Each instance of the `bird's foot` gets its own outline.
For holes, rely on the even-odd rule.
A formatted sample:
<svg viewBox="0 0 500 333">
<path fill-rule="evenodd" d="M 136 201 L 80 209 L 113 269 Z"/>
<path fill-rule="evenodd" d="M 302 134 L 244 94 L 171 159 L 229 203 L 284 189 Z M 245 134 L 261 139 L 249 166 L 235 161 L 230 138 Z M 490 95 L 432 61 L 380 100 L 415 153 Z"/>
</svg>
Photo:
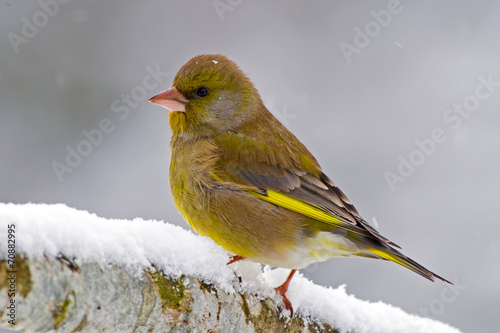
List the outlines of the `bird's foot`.
<svg viewBox="0 0 500 333">
<path fill-rule="evenodd" d="M 233 256 L 232 255 L 231 260 L 226 264 L 229 265 L 244 259 L 246 259 L 241 256 L 237 255 Z M 237 272 L 234 272 L 235 277 L 238 279 L 240 286 L 242 282 L 242 280 L 241 276 L 237 276 L 239 275 L 235 273 Z"/>
<path fill-rule="evenodd" d="M 286 296 L 286 293 L 288 289 L 290 282 L 297 270 L 293 269 L 284 283 L 275 289 L 276 293 L 277 293 L 281 296 L 286 309 L 290 312 L 290 316 L 292 319 L 293 315 L 293 308 L 291 303 Z"/>
<path fill-rule="evenodd" d="M 278 293 L 282 298 L 286 310 L 290 311 L 290 317 L 293 317 L 293 308 L 291 303 L 288 299 L 285 294 L 287 290 L 283 291 L 283 284 L 282 286 L 275 288 L 276 293 Z"/>
<path fill-rule="evenodd" d="M 233 256 L 232 256 L 230 261 L 226 264 L 228 265 L 232 264 L 241 260 L 245 259 L 244 257 L 237 255 Z"/>
</svg>

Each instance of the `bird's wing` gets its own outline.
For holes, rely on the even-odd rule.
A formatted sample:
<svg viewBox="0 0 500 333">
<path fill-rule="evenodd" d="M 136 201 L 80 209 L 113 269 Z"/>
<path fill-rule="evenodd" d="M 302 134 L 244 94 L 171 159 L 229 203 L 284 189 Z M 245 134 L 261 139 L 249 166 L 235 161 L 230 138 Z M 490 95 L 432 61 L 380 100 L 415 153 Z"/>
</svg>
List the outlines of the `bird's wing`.
<svg viewBox="0 0 500 333">
<path fill-rule="evenodd" d="M 248 192 L 263 200 L 334 226 L 355 232 L 391 245 L 397 246 L 379 233 L 364 220 L 360 216 L 356 209 L 342 191 L 320 170 L 319 166 L 310 153 L 306 150 L 307 155 L 300 153 L 306 149 L 302 145 L 300 150 L 289 144 L 286 147 L 288 154 L 279 151 L 280 145 L 272 145 L 238 133 L 227 132 L 215 140 L 219 148 L 220 160 L 216 173 L 219 180 L 234 182 L 245 186 Z"/>
</svg>

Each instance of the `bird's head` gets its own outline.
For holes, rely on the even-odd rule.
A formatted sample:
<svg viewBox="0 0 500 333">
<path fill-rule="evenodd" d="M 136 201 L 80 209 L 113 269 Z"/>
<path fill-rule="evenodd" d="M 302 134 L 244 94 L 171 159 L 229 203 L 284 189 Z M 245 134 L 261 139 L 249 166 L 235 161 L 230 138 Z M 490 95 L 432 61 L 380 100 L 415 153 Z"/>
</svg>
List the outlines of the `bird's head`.
<svg viewBox="0 0 500 333">
<path fill-rule="evenodd" d="M 239 68 L 236 64 L 222 55 L 198 55 L 182 66 L 175 77 L 171 88 L 151 98 L 150 101 L 170 110 L 169 119 L 173 132 L 187 134 L 193 136 L 212 136 L 235 128 L 251 118 L 262 103 L 260 96 L 250 80 Z"/>
</svg>

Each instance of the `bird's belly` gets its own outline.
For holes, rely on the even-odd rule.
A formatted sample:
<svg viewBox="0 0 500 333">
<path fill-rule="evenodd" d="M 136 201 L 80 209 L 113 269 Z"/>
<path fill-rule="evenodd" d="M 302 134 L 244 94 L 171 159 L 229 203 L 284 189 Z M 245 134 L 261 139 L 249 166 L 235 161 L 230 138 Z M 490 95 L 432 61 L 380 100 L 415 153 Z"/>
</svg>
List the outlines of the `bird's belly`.
<svg viewBox="0 0 500 333">
<path fill-rule="evenodd" d="M 299 244 L 295 248 L 291 248 L 287 254 L 286 258 L 279 262 L 268 262 L 267 264 L 274 266 L 295 269 L 299 269 L 304 268 L 315 262 L 321 262 L 333 257 L 348 257 L 355 256 L 362 251 L 356 244 L 343 236 L 327 231 L 323 231 L 305 239 Z"/>
</svg>

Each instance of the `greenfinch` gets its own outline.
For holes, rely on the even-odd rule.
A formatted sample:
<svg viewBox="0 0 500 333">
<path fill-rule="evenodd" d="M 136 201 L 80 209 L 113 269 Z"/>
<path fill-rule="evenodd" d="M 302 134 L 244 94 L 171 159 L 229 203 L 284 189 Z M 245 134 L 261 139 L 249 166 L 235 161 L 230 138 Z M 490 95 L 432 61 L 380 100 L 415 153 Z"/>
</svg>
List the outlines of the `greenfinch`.
<svg viewBox="0 0 500 333">
<path fill-rule="evenodd" d="M 332 257 L 365 257 L 392 261 L 409 269 L 432 281 L 436 278 L 451 283 L 398 251 L 398 246 L 383 236 L 363 219 L 348 198 L 322 170 L 314 157 L 303 144 L 268 111 L 254 85 L 236 64 L 222 55 L 200 55 L 193 58 L 180 68 L 173 81 L 172 87 L 149 100 L 169 110 L 169 123 L 173 132 L 171 143 L 170 183 L 173 199 L 181 214 L 197 233 L 209 237 L 233 255 L 231 263 L 243 259 L 276 267 L 290 268 L 291 272 L 286 281 L 275 290 L 282 296 L 285 307 L 293 313 L 292 306 L 286 295 L 290 281 L 297 270 Z"/>
</svg>

